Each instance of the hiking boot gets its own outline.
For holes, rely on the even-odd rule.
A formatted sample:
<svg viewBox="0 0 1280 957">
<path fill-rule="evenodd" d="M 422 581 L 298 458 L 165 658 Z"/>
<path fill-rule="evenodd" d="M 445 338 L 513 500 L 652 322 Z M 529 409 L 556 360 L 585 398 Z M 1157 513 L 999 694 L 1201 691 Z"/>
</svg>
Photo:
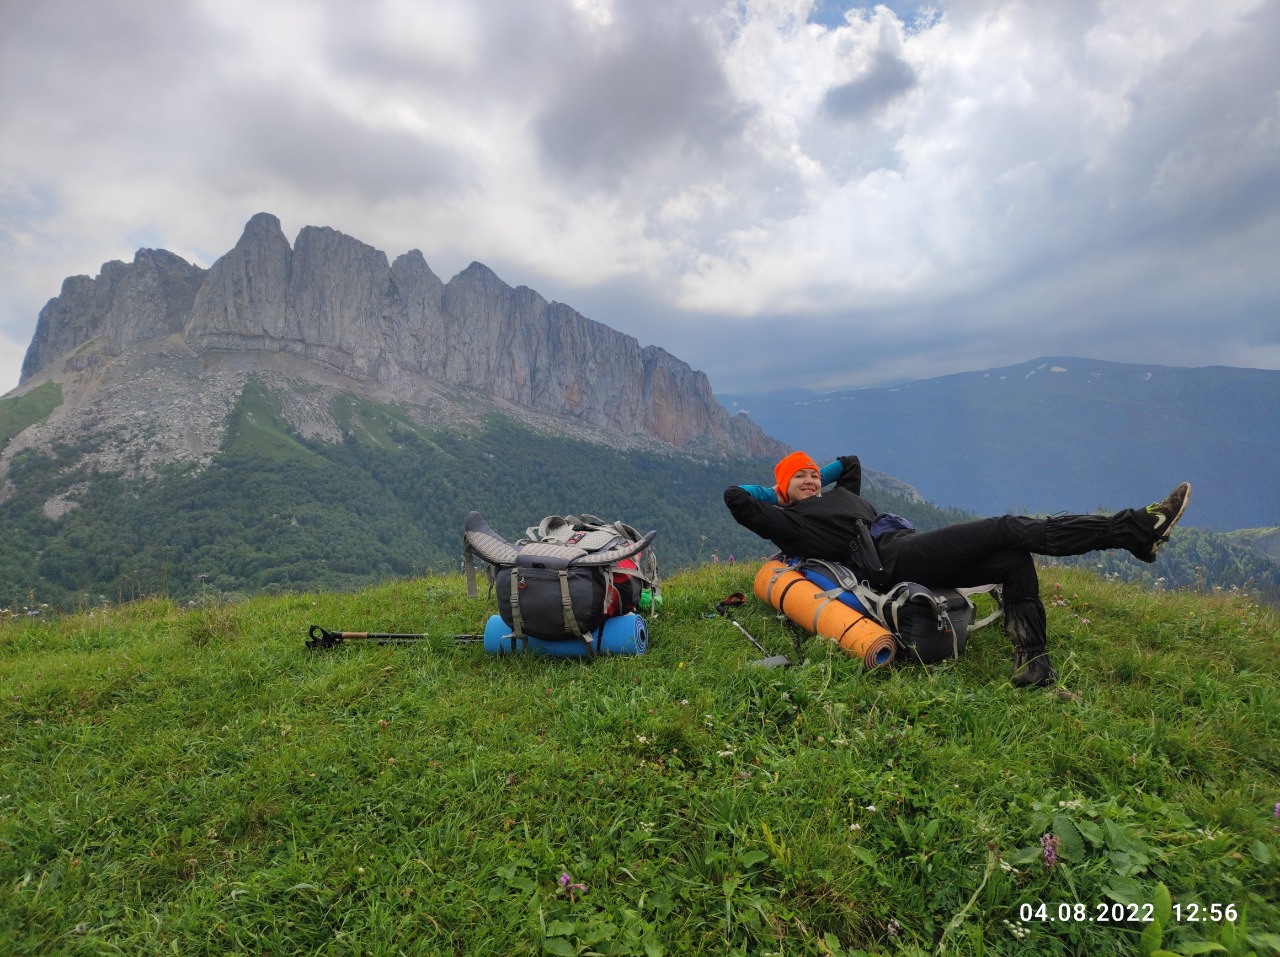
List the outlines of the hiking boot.
<svg viewBox="0 0 1280 957">
<path fill-rule="evenodd" d="M 1015 686 L 1020 688 L 1043 687 L 1054 684 L 1058 676 L 1044 648 L 1036 649 L 1025 649 L 1015 648 L 1012 681 Z"/>
<path fill-rule="evenodd" d="M 1148 546 L 1133 550 L 1133 554 L 1141 560 L 1148 563 L 1154 562 L 1161 547 L 1168 541 L 1173 528 L 1184 513 L 1188 502 L 1191 488 L 1190 483 L 1184 482 L 1172 491 L 1163 501 L 1147 506 L 1144 512 L 1155 522 L 1151 530 L 1152 539 Z"/>
</svg>

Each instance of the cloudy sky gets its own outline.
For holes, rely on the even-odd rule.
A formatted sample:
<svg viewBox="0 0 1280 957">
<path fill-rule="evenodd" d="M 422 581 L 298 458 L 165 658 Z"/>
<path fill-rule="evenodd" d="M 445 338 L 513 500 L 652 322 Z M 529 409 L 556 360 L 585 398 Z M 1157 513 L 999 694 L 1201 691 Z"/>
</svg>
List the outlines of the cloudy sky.
<svg viewBox="0 0 1280 957">
<path fill-rule="evenodd" d="M 131 260 L 138 247 L 166 248 L 205 268 L 232 247 L 254 212 L 276 213 L 291 241 L 304 225 L 331 226 L 395 256 L 416 247 L 445 281 L 474 261 L 705 370 L 717 392 L 753 393 L 800 386 L 821 390 L 884 384 L 1060 354 L 1182 366 L 1280 367 L 1280 0 L 948 0 L 856 6 L 842 0 L 0 0 L 0 393 L 13 387 L 39 312 L 70 274 L 96 275 L 106 260 Z"/>
</svg>

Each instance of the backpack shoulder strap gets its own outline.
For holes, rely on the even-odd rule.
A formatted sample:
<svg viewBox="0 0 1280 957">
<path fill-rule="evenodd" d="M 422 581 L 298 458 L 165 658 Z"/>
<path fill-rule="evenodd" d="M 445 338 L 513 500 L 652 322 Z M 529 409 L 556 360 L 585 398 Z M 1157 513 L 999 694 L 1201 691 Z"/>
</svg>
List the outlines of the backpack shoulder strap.
<svg viewBox="0 0 1280 957">
<path fill-rule="evenodd" d="M 880 624 L 888 627 L 886 606 L 888 601 L 887 596 L 874 590 L 867 584 L 859 580 L 856 574 L 850 569 L 842 564 L 818 559 L 806 559 L 799 563 L 799 568 L 812 568 L 837 585 L 836 591 L 846 591 L 854 595 Z"/>
<path fill-rule="evenodd" d="M 474 559 L 477 555 L 483 560 L 494 566 L 510 566 L 515 565 L 518 553 L 515 547 L 491 528 L 477 511 L 471 511 L 464 520 L 463 543 L 463 566 L 466 577 L 468 597 L 477 597 Z"/>
<path fill-rule="evenodd" d="M 1003 603 L 1002 586 L 998 584 L 992 584 L 983 586 L 955 589 L 973 606 L 972 596 L 983 594 L 989 594 L 994 602 L 994 609 L 980 620 L 975 621 L 969 626 L 971 630 L 976 630 L 995 622 L 1004 612 Z"/>
<path fill-rule="evenodd" d="M 656 536 L 656 531 L 650 531 L 637 542 L 625 542 L 614 547 L 595 552 L 587 553 L 574 560 L 572 564 L 579 567 L 588 567 L 608 565 L 634 556 L 649 547 Z"/>
<path fill-rule="evenodd" d="M 572 516 L 566 517 L 555 515 L 550 515 L 543 518 L 538 525 L 527 528 L 524 541 L 565 541 L 572 533 L 574 520 Z"/>
</svg>

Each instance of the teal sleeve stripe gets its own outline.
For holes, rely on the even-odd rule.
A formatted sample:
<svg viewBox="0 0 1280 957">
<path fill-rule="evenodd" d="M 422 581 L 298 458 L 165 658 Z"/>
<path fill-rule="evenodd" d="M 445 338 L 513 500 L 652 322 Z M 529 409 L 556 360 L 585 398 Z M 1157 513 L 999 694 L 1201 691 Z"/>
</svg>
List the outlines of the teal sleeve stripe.
<svg viewBox="0 0 1280 957">
<path fill-rule="evenodd" d="M 774 488 L 758 485 L 741 485 L 740 487 L 746 491 L 755 499 L 764 502 L 777 505 L 778 501 L 777 494 Z"/>
<path fill-rule="evenodd" d="M 834 483 L 843 475 L 844 465 L 838 458 L 822 467 L 820 471 L 822 484 L 824 487 Z"/>
</svg>

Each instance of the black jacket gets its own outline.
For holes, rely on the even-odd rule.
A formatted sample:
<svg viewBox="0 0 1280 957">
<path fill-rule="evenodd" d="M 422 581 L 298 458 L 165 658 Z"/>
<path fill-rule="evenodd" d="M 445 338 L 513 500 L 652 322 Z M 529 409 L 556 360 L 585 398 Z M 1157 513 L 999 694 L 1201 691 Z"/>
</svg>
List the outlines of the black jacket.
<svg viewBox="0 0 1280 957">
<path fill-rule="evenodd" d="M 843 470 L 833 489 L 811 498 L 781 506 L 760 501 L 738 485 L 725 489 L 724 500 L 736 521 L 756 534 L 770 541 L 788 556 L 813 558 L 845 563 L 850 563 L 853 543 L 860 536 L 858 522 L 873 523 L 877 510 L 861 494 L 861 465 L 857 456 L 840 456 Z"/>
</svg>

